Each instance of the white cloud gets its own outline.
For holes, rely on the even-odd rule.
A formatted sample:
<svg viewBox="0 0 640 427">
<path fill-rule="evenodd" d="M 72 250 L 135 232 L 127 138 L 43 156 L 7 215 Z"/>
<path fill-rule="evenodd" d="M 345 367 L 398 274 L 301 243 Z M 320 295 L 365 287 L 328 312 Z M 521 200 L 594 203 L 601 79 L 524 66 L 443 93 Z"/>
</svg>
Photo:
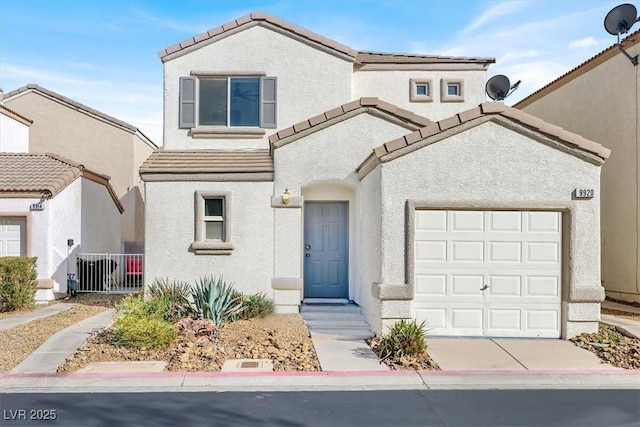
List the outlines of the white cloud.
<svg viewBox="0 0 640 427">
<path fill-rule="evenodd" d="M 595 37 L 590 36 L 578 40 L 574 40 L 570 42 L 569 43 L 569 47 L 572 48 L 583 48 L 592 46 L 596 46 L 601 44 L 602 43 L 594 38 Z"/>
<path fill-rule="evenodd" d="M 496 20 L 519 10 L 526 6 L 528 2 L 516 1 L 505 1 L 492 6 L 475 19 L 461 31 L 464 33 L 468 33 Z"/>
</svg>

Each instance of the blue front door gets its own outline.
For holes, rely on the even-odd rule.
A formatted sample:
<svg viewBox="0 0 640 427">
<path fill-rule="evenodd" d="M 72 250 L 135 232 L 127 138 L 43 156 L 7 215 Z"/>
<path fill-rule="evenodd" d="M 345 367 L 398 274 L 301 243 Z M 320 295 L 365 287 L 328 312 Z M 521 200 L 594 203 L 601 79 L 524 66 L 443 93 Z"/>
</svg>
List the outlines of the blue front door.
<svg viewBox="0 0 640 427">
<path fill-rule="evenodd" d="M 348 298 L 348 202 L 306 202 L 304 217 L 304 298 Z"/>
</svg>

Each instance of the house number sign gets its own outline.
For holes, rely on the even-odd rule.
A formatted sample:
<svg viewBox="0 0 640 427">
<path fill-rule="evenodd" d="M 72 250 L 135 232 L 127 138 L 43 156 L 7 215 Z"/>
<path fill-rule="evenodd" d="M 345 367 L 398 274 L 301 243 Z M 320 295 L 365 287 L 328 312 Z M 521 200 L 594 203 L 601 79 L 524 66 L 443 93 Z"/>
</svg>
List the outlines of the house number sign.
<svg viewBox="0 0 640 427">
<path fill-rule="evenodd" d="M 595 195 L 595 190 L 591 188 L 576 188 L 574 191 L 574 198 L 579 199 L 590 199 L 594 197 Z"/>
<path fill-rule="evenodd" d="M 42 202 L 38 202 L 30 205 L 30 210 L 33 211 L 43 211 L 44 209 L 44 203 Z"/>
</svg>

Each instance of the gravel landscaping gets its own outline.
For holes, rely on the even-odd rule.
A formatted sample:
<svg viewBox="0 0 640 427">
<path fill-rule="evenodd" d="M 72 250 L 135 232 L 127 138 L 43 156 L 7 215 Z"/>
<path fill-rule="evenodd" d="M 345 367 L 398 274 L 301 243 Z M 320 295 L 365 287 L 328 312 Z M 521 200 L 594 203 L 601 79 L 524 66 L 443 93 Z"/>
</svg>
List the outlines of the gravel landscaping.
<svg viewBox="0 0 640 427">
<path fill-rule="evenodd" d="M 632 338 L 626 336 L 617 331 L 615 327 L 600 324 L 599 332 L 595 334 L 583 334 L 571 339 L 574 344 L 595 354 L 605 362 L 617 367 L 628 369 L 640 369 L 640 339 Z"/>
<path fill-rule="evenodd" d="M 440 370 L 439 366 L 432 360 L 428 354 L 420 357 L 414 356 L 407 356 L 387 358 L 381 361 L 392 370 Z M 380 337 L 374 337 L 366 341 L 379 358 L 381 358 Z"/>
<path fill-rule="evenodd" d="M 78 370 L 90 362 L 113 361 L 168 361 L 166 370 L 172 372 L 219 372 L 226 359 L 273 359 L 275 371 L 320 371 L 320 366 L 308 330 L 302 318 L 296 314 L 285 314 L 246 320 L 238 320 L 227 324 L 211 337 L 205 336 L 197 337 L 192 333 L 181 333 L 173 344 L 163 349 L 144 349 L 116 348 L 111 344 L 112 332 L 108 329 L 91 338 L 71 357 L 59 368 L 57 372 L 70 372 Z"/>
</svg>

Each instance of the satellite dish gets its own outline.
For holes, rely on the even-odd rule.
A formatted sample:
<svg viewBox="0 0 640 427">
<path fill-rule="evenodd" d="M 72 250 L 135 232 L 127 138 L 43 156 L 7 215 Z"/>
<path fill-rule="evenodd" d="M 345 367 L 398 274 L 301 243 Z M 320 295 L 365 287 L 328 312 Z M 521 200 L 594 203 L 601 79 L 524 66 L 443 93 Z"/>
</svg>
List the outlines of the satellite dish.
<svg viewBox="0 0 640 427">
<path fill-rule="evenodd" d="M 509 80 L 506 76 L 502 75 L 496 75 L 488 80 L 485 89 L 487 94 L 492 100 L 501 101 L 503 100 L 513 92 L 517 89 L 521 81 L 516 82 L 512 87 Z"/>
<path fill-rule="evenodd" d="M 617 35 L 627 33 L 637 20 L 637 10 L 635 6 L 627 3 L 628 4 L 622 4 L 612 9 L 605 17 L 604 24 L 606 31 L 613 35 Z"/>
<path fill-rule="evenodd" d="M 631 61 L 634 66 L 637 66 L 639 62 L 639 54 L 633 57 L 624 49 L 620 39 L 620 35 L 627 33 L 634 24 L 640 20 L 637 16 L 637 10 L 635 6 L 627 3 L 618 6 L 612 9 L 606 16 L 604 22 L 604 26 L 607 32 L 618 37 L 617 45 L 620 51 Z"/>
</svg>

